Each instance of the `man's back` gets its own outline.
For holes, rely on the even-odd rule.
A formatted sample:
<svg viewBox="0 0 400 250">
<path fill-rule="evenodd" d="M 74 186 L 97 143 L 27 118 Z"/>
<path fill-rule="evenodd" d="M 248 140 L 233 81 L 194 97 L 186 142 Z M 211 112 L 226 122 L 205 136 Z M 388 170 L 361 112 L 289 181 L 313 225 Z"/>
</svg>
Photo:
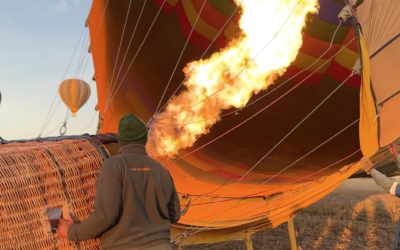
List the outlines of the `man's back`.
<svg viewBox="0 0 400 250">
<path fill-rule="evenodd" d="M 58 226 L 57 231 L 61 236 L 76 241 L 82 241 L 102 235 L 101 242 L 101 248 L 111 250 L 123 249 L 138 250 L 151 248 L 159 250 L 170 248 L 170 224 L 177 222 L 180 218 L 180 202 L 172 178 L 167 169 L 147 155 L 145 148 L 148 138 L 148 129 L 146 124 L 137 116 L 132 113 L 128 113 L 120 120 L 118 128 L 118 140 L 121 147 L 119 154 L 106 160 L 99 174 L 96 184 L 96 196 L 94 204 L 94 210 L 89 217 L 80 223 L 61 220 Z"/>
<path fill-rule="evenodd" d="M 170 239 L 170 224 L 178 221 L 180 217 L 180 205 L 172 179 L 167 169 L 147 155 L 144 146 L 133 144 L 122 148 L 120 155 L 112 157 L 106 165 L 110 164 L 118 171 L 117 175 L 121 176 L 122 192 L 122 209 L 119 220 L 113 228 L 103 234 L 102 241 L 102 245 L 115 247 L 134 246 L 149 247 L 164 243 L 169 243 Z"/>
<path fill-rule="evenodd" d="M 167 169 L 147 155 L 144 145 L 132 144 L 120 148 L 120 154 L 107 159 L 104 163 L 99 175 L 96 185 L 95 211 L 82 223 L 73 225 L 68 232 L 68 238 L 79 241 L 97 236 L 102 232 L 101 243 L 101 249 L 144 249 L 163 244 L 170 244 L 170 225 L 180 220 L 180 202 L 172 178 Z"/>
</svg>

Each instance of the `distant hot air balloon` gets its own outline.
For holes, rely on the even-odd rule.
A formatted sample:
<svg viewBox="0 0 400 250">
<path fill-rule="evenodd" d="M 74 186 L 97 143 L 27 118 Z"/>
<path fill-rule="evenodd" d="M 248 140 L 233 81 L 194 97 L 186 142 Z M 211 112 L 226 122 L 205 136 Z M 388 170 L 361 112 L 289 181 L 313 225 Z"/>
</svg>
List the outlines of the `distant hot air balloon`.
<svg viewBox="0 0 400 250">
<path fill-rule="evenodd" d="M 62 100 L 70 110 L 72 112 L 72 116 L 76 118 L 76 112 L 86 103 L 90 96 L 91 90 L 89 84 L 82 80 L 78 79 L 67 79 L 62 82 L 59 87 L 59 94 Z"/>
</svg>

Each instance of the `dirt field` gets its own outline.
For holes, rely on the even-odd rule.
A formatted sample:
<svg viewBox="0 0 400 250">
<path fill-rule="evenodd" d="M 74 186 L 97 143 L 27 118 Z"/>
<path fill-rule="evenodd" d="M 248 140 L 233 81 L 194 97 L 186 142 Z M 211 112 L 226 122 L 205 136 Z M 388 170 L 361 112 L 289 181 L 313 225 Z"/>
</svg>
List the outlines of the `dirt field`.
<svg viewBox="0 0 400 250">
<path fill-rule="evenodd" d="M 400 199 L 391 195 L 384 193 L 382 188 L 376 185 L 372 179 L 352 179 L 346 181 L 332 193 L 323 199 L 309 207 L 295 218 L 295 223 L 297 238 L 299 249 L 304 250 L 314 249 L 323 250 L 340 250 L 344 249 L 359 250 L 371 250 L 375 249 L 380 250 L 392 249 L 393 244 L 400 212 Z M 289 241 L 286 224 L 277 228 L 259 235 L 253 238 L 253 245 L 255 250 L 283 250 L 290 249 Z M 244 242 L 236 241 L 232 241 L 225 244 L 204 245 L 190 246 L 184 247 L 184 250 L 216 249 L 225 250 L 246 250 Z"/>
</svg>

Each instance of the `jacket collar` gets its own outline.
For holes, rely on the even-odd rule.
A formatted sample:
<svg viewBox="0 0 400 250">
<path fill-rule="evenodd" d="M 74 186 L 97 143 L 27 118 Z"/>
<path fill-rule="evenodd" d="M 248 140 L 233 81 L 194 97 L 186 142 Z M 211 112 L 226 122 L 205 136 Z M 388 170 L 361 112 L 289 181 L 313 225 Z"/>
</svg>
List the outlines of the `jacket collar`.
<svg viewBox="0 0 400 250">
<path fill-rule="evenodd" d="M 121 154 L 133 153 L 136 154 L 147 155 L 146 149 L 145 145 L 139 144 L 129 144 L 120 148 L 118 153 Z"/>
</svg>

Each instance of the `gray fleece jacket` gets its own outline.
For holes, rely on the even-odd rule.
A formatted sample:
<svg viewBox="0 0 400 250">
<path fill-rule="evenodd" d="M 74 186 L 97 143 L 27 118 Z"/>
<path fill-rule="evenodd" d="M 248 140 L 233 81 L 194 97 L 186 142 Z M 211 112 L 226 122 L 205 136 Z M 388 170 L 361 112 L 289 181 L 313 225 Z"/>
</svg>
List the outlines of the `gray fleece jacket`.
<svg viewBox="0 0 400 250">
<path fill-rule="evenodd" d="M 96 196 L 94 204 L 94 212 L 85 220 L 80 223 L 73 223 L 68 232 L 69 240 L 80 241 L 90 239 L 101 235 L 101 249 L 126 249 L 139 250 L 170 242 L 170 225 L 177 222 L 180 218 L 180 202 L 171 176 L 166 168 L 148 156 L 144 145 L 130 144 L 121 148 L 119 154 L 111 157 L 105 161 L 98 177 L 96 185 Z"/>
</svg>

